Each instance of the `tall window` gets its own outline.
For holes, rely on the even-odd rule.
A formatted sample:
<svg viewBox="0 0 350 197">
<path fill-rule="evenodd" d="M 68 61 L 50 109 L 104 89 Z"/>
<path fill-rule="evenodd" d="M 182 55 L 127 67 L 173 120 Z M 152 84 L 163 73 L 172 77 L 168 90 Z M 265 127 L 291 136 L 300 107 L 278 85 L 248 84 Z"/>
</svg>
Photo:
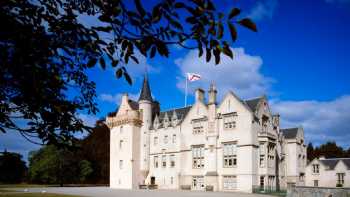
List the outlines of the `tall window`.
<svg viewBox="0 0 350 197">
<path fill-rule="evenodd" d="M 123 147 L 123 140 L 120 140 L 119 145 L 119 146 L 120 151 Z"/>
<path fill-rule="evenodd" d="M 345 173 L 337 173 L 337 185 L 339 185 L 343 186 L 344 184 L 344 179 Z"/>
<path fill-rule="evenodd" d="M 204 124 L 200 121 L 197 121 L 193 122 L 193 133 L 196 134 L 203 133 L 204 131 L 203 125 L 201 124 Z"/>
<path fill-rule="evenodd" d="M 228 116 L 223 118 L 224 124 L 224 129 L 232 129 L 236 127 L 236 121 L 234 120 L 234 116 Z"/>
<path fill-rule="evenodd" d="M 166 167 L 166 155 L 162 155 L 162 167 Z"/>
<path fill-rule="evenodd" d="M 318 187 L 318 180 L 314 180 L 314 187 Z"/>
<path fill-rule="evenodd" d="M 313 167 L 313 173 L 319 173 L 319 164 L 314 164 L 312 165 Z"/>
<path fill-rule="evenodd" d="M 223 146 L 223 167 L 235 167 L 237 165 L 236 148 L 237 147 L 235 142 L 230 142 L 232 143 L 224 143 Z"/>
<path fill-rule="evenodd" d="M 203 168 L 204 166 L 204 145 L 198 145 L 196 146 L 192 146 L 192 154 L 193 168 Z"/>
<path fill-rule="evenodd" d="M 124 133 L 123 132 L 123 126 L 120 126 L 120 134 Z"/>
<path fill-rule="evenodd" d="M 236 176 L 223 176 L 223 189 L 226 190 L 232 190 L 237 188 L 237 180 Z"/>
<path fill-rule="evenodd" d="M 123 160 L 120 160 L 119 163 L 119 168 L 122 169 L 123 169 Z"/>
<path fill-rule="evenodd" d="M 154 167 L 157 168 L 158 168 L 158 156 L 154 156 Z"/>
<path fill-rule="evenodd" d="M 170 155 L 170 167 L 175 167 L 175 155 Z"/>
<path fill-rule="evenodd" d="M 176 134 L 173 134 L 172 139 L 172 143 L 176 143 Z"/>
<path fill-rule="evenodd" d="M 265 186 L 264 181 L 264 176 L 260 176 L 260 188 L 263 189 L 264 189 L 264 184 Z"/>
<path fill-rule="evenodd" d="M 265 147 L 264 143 L 260 143 L 259 146 L 259 155 L 260 153 L 259 163 L 260 167 L 265 167 Z"/>
<path fill-rule="evenodd" d="M 164 138 L 164 144 L 167 144 L 168 142 L 168 135 L 165 135 Z"/>
<path fill-rule="evenodd" d="M 202 176 L 193 176 L 192 181 L 192 188 L 196 190 L 203 190 L 205 188 L 204 181 L 204 177 Z"/>
<path fill-rule="evenodd" d="M 158 137 L 154 137 L 154 145 L 156 146 L 158 143 Z"/>
</svg>

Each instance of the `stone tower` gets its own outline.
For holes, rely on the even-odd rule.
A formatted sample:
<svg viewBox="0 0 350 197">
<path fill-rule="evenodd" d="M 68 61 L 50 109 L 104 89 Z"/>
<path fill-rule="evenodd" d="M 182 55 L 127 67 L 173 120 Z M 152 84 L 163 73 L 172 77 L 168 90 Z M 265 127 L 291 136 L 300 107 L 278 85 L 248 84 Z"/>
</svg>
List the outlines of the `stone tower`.
<svg viewBox="0 0 350 197">
<path fill-rule="evenodd" d="M 106 122 L 110 130 L 110 187 L 114 188 L 133 189 L 137 189 L 140 184 L 144 184 L 149 171 L 149 156 L 150 142 L 149 129 L 152 124 L 152 113 L 153 101 L 147 77 L 146 75 L 143 82 L 142 88 L 138 102 L 129 99 L 127 94 L 123 94 L 120 106 L 116 115 L 107 117 Z"/>
<path fill-rule="evenodd" d="M 140 167 L 141 173 L 143 177 L 143 182 L 145 183 L 149 170 L 150 160 L 149 162 L 150 144 L 150 135 L 149 131 L 152 124 L 152 113 L 153 99 L 152 99 L 150 87 L 148 81 L 147 75 L 145 75 L 141 91 L 138 102 L 139 106 L 139 110 L 141 115 L 142 124 L 141 128 L 140 139 L 141 146 L 140 147 Z"/>
<path fill-rule="evenodd" d="M 140 169 L 140 132 L 142 123 L 141 119 L 141 114 L 138 109 L 137 103 L 129 99 L 127 94 L 124 94 L 118 111 L 115 116 L 110 116 L 106 118 L 106 122 L 110 130 L 110 187 L 114 188 L 133 189 L 137 189 L 139 184 L 142 184 L 142 179 Z"/>
</svg>

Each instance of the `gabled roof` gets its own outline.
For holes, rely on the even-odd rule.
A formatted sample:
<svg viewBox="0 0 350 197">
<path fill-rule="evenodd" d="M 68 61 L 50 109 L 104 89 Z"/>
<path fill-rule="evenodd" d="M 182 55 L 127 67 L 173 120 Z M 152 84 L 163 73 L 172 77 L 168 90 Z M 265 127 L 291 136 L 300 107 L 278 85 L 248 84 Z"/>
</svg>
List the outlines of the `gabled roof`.
<svg viewBox="0 0 350 197">
<path fill-rule="evenodd" d="M 258 97 L 260 98 L 248 99 L 250 100 L 245 100 L 245 102 L 252 111 L 255 112 L 257 109 L 259 103 L 262 98 L 263 97 Z"/>
<path fill-rule="evenodd" d="M 151 94 L 150 86 L 149 85 L 147 75 L 145 75 L 143 82 L 143 83 L 139 99 L 139 101 L 142 100 L 153 101 Z"/>
<path fill-rule="evenodd" d="M 337 165 L 339 161 L 343 161 L 343 162 L 349 170 L 350 168 L 350 158 L 330 158 L 326 159 L 320 159 L 319 161 L 324 165 L 328 167 L 328 170 L 334 170 L 335 166 Z"/>
<path fill-rule="evenodd" d="M 298 128 L 288 128 L 286 129 L 281 129 L 281 131 L 283 135 L 286 139 L 295 139 L 297 135 L 298 131 Z"/>
</svg>

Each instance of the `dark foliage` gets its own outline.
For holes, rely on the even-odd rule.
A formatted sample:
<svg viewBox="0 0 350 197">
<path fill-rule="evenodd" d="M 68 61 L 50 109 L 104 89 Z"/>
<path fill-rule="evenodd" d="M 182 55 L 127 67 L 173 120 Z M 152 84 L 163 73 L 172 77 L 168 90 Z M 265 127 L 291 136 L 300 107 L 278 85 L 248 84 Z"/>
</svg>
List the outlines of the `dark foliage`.
<svg viewBox="0 0 350 197">
<path fill-rule="evenodd" d="M 31 152 L 29 160 L 29 169 L 28 178 L 30 182 L 34 183 L 57 184 L 63 185 L 66 184 L 80 184 L 84 183 L 99 184 L 109 184 L 109 130 L 106 125 L 99 121 L 86 138 L 76 143 L 78 145 L 73 149 L 67 149 L 63 147 L 59 148 L 53 145 L 44 146 L 37 151 Z"/>
<path fill-rule="evenodd" d="M 19 183 L 23 181 L 24 181 L 25 175 L 27 168 L 24 161 L 23 162 L 22 157 L 20 154 L 5 151 L 0 153 L 0 183 Z"/>
<path fill-rule="evenodd" d="M 40 138 L 42 143 L 61 145 L 71 145 L 74 141 L 74 133 L 90 130 L 78 116 L 78 112 L 96 113 L 95 92 L 95 84 L 88 79 L 84 71 L 88 68 L 93 67 L 98 63 L 104 70 L 108 64 L 116 68 L 116 78 L 124 77 L 131 85 L 132 81 L 125 67 L 129 60 L 139 63 L 134 52 L 138 51 L 146 57 L 152 58 L 158 55 L 165 57 L 169 56 L 169 45 L 178 45 L 184 48 L 193 49 L 198 49 L 200 58 L 206 50 L 206 60 L 210 61 L 213 56 L 217 65 L 220 61 L 221 54 L 234 58 L 230 46 L 230 42 L 225 40 L 224 34 L 228 31 L 233 43 L 237 38 L 236 24 L 254 31 L 258 31 L 255 25 L 249 18 L 239 19 L 240 9 L 234 8 L 227 14 L 217 11 L 212 0 L 192 0 L 188 1 L 174 0 L 164 0 L 147 9 L 143 5 L 147 1 L 134 0 L 132 8 L 124 3 L 129 1 L 115 0 L 89 0 L 75 1 L 51 0 L 23 1 L 5 0 L 0 2 L 0 38 L 0 131 L 5 133 L 8 129 L 17 130 L 30 141 L 32 136 Z M 78 18 L 82 15 L 87 15 L 97 18 L 96 26 L 88 27 Z M 185 41 L 191 46 L 184 45 Z"/>
<path fill-rule="evenodd" d="M 322 144 L 318 147 L 313 147 L 312 143 L 309 143 L 307 147 L 307 155 L 308 161 L 312 161 L 315 158 L 320 158 L 318 157 L 323 156 L 326 158 L 339 158 L 350 157 L 350 147 L 348 150 L 344 150 L 342 147 L 337 145 L 336 142 L 329 141 L 328 143 Z"/>
<path fill-rule="evenodd" d="M 105 124 L 101 122 L 97 122 L 96 126 L 93 129 L 92 133 L 83 140 L 81 144 L 82 150 L 82 157 L 90 162 L 93 169 L 93 173 L 91 175 L 86 181 L 89 183 L 108 184 L 109 182 L 109 171 L 110 141 L 110 130 Z"/>
</svg>

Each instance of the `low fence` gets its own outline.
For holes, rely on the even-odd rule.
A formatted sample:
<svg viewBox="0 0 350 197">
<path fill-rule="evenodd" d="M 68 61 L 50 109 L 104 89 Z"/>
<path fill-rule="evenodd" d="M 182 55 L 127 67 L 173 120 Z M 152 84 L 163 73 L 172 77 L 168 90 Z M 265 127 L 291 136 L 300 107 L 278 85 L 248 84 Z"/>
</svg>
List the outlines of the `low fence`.
<svg viewBox="0 0 350 197">
<path fill-rule="evenodd" d="M 277 196 L 285 197 L 287 193 L 287 190 L 285 188 L 277 187 L 265 187 L 257 186 L 253 186 L 253 193 L 262 194 Z"/>
<path fill-rule="evenodd" d="M 298 186 L 294 186 L 296 187 L 292 187 L 288 188 L 287 195 L 287 197 L 350 197 L 350 188 L 336 188 L 320 187 L 316 187 Z"/>
</svg>

